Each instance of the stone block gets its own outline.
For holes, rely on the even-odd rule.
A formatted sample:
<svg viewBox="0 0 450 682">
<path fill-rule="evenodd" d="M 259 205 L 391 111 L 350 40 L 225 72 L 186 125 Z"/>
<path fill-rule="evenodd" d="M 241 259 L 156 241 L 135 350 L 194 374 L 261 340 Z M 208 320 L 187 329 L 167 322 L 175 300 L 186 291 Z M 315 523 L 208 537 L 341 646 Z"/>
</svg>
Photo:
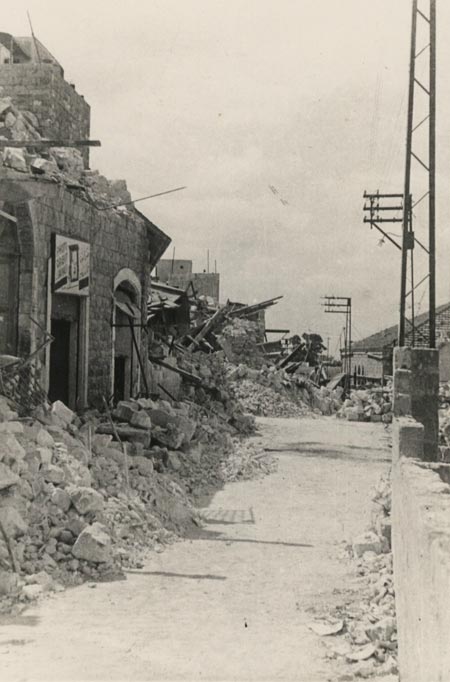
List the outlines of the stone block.
<svg viewBox="0 0 450 682">
<path fill-rule="evenodd" d="M 130 420 L 130 425 L 139 428 L 147 429 L 151 429 L 152 424 L 150 416 L 144 411 L 140 411 L 138 412 L 134 412 Z"/>
<path fill-rule="evenodd" d="M 17 509 L 11 506 L 0 508 L 0 521 L 9 537 L 15 539 L 27 533 L 28 526 Z"/>
<path fill-rule="evenodd" d="M 73 505 L 78 512 L 83 515 L 92 512 L 101 511 L 104 507 L 104 500 L 102 495 L 98 492 L 91 488 L 80 486 L 69 487 L 67 491 Z"/>
<path fill-rule="evenodd" d="M 369 530 L 368 532 L 362 534 L 356 538 L 353 543 L 353 551 L 356 557 L 360 557 L 364 555 L 365 552 L 373 552 L 376 554 L 380 554 L 383 549 L 383 544 L 379 536 Z"/>
<path fill-rule="evenodd" d="M 19 476 L 12 472 L 10 468 L 1 462 L 0 463 L 0 491 L 5 490 L 13 486 L 18 484 L 20 480 Z"/>
<path fill-rule="evenodd" d="M 52 414 L 67 425 L 71 423 L 75 417 L 75 413 L 66 406 L 63 402 L 58 400 L 53 403 L 51 410 Z"/>
<path fill-rule="evenodd" d="M 136 403 L 129 401 L 120 401 L 117 406 L 114 412 L 114 417 L 119 421 L 130 422 L 135 412 L 139 411 L 139 407 Z"/>
<path fill-rule="evenodd" d="M 72 553 L 75 558 L 84 560 L 90 562 L 101 563 L 110 561 L 112 557 L 112 551 L 111 540 L 107 528 L 102 524 L 95 522 L 94 524 L 85 527 L 78 537 L 72 548 Z"/>
</svg>

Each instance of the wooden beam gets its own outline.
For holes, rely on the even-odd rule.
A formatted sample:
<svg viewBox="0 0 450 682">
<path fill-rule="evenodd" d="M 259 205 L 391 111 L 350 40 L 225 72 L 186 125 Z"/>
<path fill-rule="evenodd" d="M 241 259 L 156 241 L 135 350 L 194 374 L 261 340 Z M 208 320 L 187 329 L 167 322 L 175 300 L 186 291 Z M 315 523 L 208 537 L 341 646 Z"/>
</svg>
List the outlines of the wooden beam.
<svg viewBox="0 0 450 682">
<path fill-rule="evenodd" d="M 0 140 L 0 149 L 7 148 L 28 148 L 33 147 L 37 148 L 60 147 L 100 147 L 102 143 L 98 140 L 77 140 L 73 141 L 63 140 L 52 140 L 41 139 L 37 140 L 29 140 L 25 141 L 11 140 Z"/>
<path fill-rule="evenodd" d="M 0 216 L 1 216 L 12 222 L 17 223 L 17 218 L 2 210 L 0 210 Z"/>
</svg>

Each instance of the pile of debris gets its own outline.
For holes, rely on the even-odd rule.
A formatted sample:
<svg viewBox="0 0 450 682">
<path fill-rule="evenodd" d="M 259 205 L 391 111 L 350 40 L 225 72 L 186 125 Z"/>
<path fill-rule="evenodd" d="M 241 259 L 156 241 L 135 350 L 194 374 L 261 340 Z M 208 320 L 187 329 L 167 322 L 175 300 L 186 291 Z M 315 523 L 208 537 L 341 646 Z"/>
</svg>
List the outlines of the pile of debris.
<svg viewBox="0 0 450 682">
<path fill-rule="evenodd" d="M 23 600 L 32 599 L 44 591 L 89 580 L 119 575 L 125 567 L 141 566 L 144 553 L 150 548 L 161 552 L 165 544 L 197 527 L 201 523 L 192 501 L 229 480 L 269 472 L 272 466 L 270 458 L 264 458 L 255 448 L 241 443 L 236 427 L 194 404 L 146 400 L 120 402 L 112 413 L 90 413 L 81 419 L 60 402 L 36 410 L 33 416 L 19 418 L 6 398 L 0 397 L 0 529 L 0 593 L 3 608 L 8 608 L 18 597 Z"/>
<path fill-rule="evenodd" d="M 359 591 L 361 598 L 357 603 L 349 603 L 322 614 L 322 618 L 310 623 L 310 628 L 322 637 L 329 650 L 328 656 L 345 664 L 346 675 L 338 679 L 357 679 L 378 676 L 391 681 L 397 680 L 397 636 L 390 526 L 390 512 L 391 496 L 389 479 L 382 479 L 374 495 L 374 511 L 372 521 L 372 529 L 354 540 L 351 550 L 357 561 L 357 572 L 361 579 L 361 585 Z M 347 672 L 353 673 L 350 677 Z"/>
<path fill-rule="evenodd" d="M 244 318 L 235 317 L 228 320 L 221 329 L 218 338 L 219 343 L 224 350 L 227 358 L 230 362 L 243 364 L 250 368 L 254 368 L 259 369 L 265 364 L 266 360 L 260 344 L 261 340 L 261 332 L 257 323 L 251 320 Z"/>
<path fill-rule="evenodd" d="M 235 399 L 239 401 L 245 411 L 255 415 L 278 417 L 295 417 L 314 414 L 331 415 L 341 408 L 342 388 L 331 391 L 325 387 L 318 387 L 311 381 L 298 374 L 292 374 L 273 366 L 263 365 L 260 370 L 250 368 L 243 364 L 236 365 L 229 365 L 227 371 L 227 378 L 230 383 L 230 389 Z"/>
<path fill-rule="evenodd" d="M 337 417 L 346 419 L 349 421 L 360 421 L 381 422 L 387 424 L 392 423 L 392 387 L 389 385 L 385 387 L 379 387 L 363 390 L 353 390 L 350 395 L 344 402 L 341 408 L 337 413 Z"/>
<path fill-rule="evenodd" d="M 39 145 L 33 147 L 28 145 L 24 147 L 5 147 L 0 155 L 0 167 L 14 171 L 40 177 L 48 181 L 68 186 L 72 190 L 79 191 L 99 207 L 123 204 L 131 201 L 131 196 L 127 189 L 125 180 L 109 180 L 95 171 L 85 169 L 83 157 L 78 149 L 70 147 L 43 147 Z M 0 88 L 0 140 L 17 142 L 34 140 L 43 141 L 37 117 L 30 111 L 21 110 L 14 103 L 11 97 L 2 97 Z M 115 210 L 128 211 L 124 205 Z"/>
</svg>

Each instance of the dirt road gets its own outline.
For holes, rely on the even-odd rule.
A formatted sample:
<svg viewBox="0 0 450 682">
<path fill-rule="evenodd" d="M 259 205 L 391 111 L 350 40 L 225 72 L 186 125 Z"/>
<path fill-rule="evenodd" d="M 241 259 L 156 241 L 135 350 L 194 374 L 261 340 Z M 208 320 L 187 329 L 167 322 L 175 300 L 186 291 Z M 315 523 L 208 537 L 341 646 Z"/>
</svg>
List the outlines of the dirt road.
<svg viewBox="0 0 450 682">
<path fill-rule="evenodd" d="M 343 543 L 366 528 L 370 505 L 370 489 L 388 465 L 387 435 L 382 425 L 352 423 L 323 418 L 295 420 L 261 419 L 263 440 L 279 459 L 278 472 L 261 480 L 231 484 L 217 494 L 205 512 L 206 530 L 200 538 L 177 543 L 163 553 L 150 555 L 144 570 L 130 572 L 126 581 L 73 589 L 45 601 L 0 627 L 0 679 L 7 681 L 190 680 L 293 680 L 306 682 L 336 680 L 338 674 L 319 639 L 305 624 L 312 619 L 311 608 L 336 603 L 357 587 L 353 563 L 344 557 Z"/>
</svg>

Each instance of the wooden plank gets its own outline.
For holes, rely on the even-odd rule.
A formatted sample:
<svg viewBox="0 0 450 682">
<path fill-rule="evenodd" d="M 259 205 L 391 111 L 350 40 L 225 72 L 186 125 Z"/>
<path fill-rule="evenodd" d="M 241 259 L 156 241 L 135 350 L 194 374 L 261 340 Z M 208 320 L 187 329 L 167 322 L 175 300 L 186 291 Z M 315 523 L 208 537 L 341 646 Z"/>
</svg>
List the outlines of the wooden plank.
<svg viewBox="0 0 450 682">
<path fill-rule="evenodd" d="M 198 334 L 193 338 L 193 342 L 189 344 L 188 349 L 193 349 L 194 345 L 198 345 L 201 340 L 213 329 L 224 316 L 228 309 L 228 304 L 223 307 L 218 309 L 210 319 L 206 322 L 204 326 Z"/>
<path fill-rule="evenodd" d="M 2 210 L 0 210 L 0 216 L 1 216 L 12 222 L 17 223 L 17 218 Z"/>
<path fill-rule="evenodd" d="M 42 139 L 38 140 L 29 140 L 25 141 L 9 140 L 0 140 L 0 149 L 7 148 L 28 148 L 33 147 L 37 148 L 60 147 L 100 147 L 102 143 L 98 140 L 77 140 L 73 141 L 63 140 L 45 140 Z"/>
</svg>

